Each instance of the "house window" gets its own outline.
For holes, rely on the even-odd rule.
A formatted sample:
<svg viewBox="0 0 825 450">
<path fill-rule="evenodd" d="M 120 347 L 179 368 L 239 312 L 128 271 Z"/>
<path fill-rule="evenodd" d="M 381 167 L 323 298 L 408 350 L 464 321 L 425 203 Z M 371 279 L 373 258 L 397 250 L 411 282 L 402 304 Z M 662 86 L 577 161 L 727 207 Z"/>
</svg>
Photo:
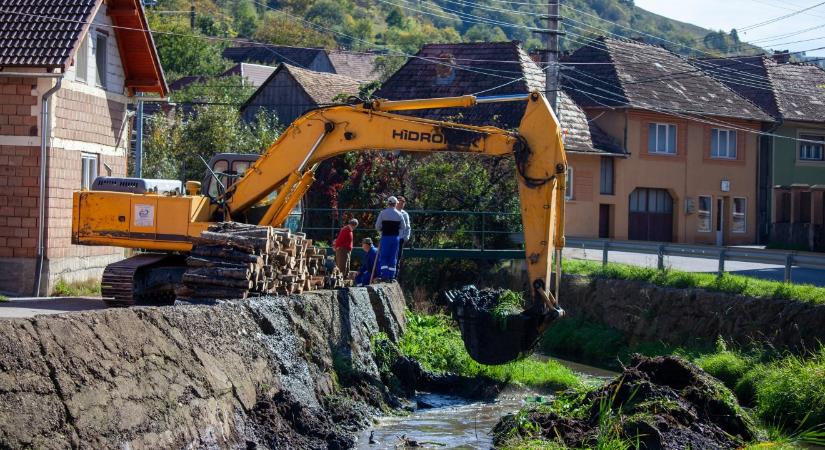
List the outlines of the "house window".
<svg viewBox="0 0 825 450">
<path fill-rule="evenodd" d="M 732 218 L 732 225 L 731 232 L 741 234 L 746 232 L 746 207 L 747 209 L 746 198 L 736 197 L 733 199 Z"/>
<path fill-rule="evenodd" d="M 76 66 L 76 79 L 80 81 L 87 82 L 88 80 L 88 34 L 83 40 L 77 54 L 75 66 Z"/>
<path fill-rule="evenodd" d="M 699 196 L 698 201 L 698 219 L 697 232 L 711 232 L 712 214 L 712 196 Z"/>
<path fill-rule="evenodd" d="M 86 190 L 90 189 L 95 179 L 98 175 L 98 155 L 83 153 L 81 156 L 82 165 L 81 176 L 82 174 L 81 185 L 81 189 Z"/>
<path fill-rule="evenodd" d="M 719 159 L 737 159 L 737 136 L 735 130 L 713 128 L 711 131 L 711 157 Z"/>
<path fill-rule="evenodd" d="M 821 161 L 825 160 L 825 136 L 819 135 L 809 135 L 803 134 L 799 136 L 801 140 L 799 150 L 799 159 L 802 161 Z"/>
<path fill-rule="evenodd" d="M 565 200 L 572 200 L 574 194 L 573 187 L 573 183 L 574 171 L 572 167 L 568 166 L 566 179 L 565 194 Z"/>
<path fill-rule="evenodd" d="M 95 55 L 97 80 L 97 85 L 105 89 L 107 88 L 107 58 L 108 36 L 102 33 L 98 33 L 96 36 L 95 47 Z"/>
<path fill-rule="evenodd" d="M 654 123 L 650 123 L 649 126 L 648 145 L 649 153 L 662 154 L 676 154 L 676 125 L 672 124 Z"/>
<path fill-rule="evenodd" d="M 601 157 L 600 180 L 600 193 L 604 195 L 614 195 L 614 157 L 605 156 Z"/>
</svg>

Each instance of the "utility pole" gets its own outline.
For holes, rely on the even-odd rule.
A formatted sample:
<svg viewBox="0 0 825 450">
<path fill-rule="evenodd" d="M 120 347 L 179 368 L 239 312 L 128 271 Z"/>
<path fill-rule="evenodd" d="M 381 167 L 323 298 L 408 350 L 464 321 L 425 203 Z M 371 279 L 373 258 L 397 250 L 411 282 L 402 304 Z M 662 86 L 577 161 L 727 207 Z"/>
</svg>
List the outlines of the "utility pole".
<svg viewBox="0 0 825 450">
<path fill-rule="evenodd" d="M 195 0 L 191 0 L 190 14 L 190 26 L 191 30 L 195 31 L 196 21 L 196 17 Z"/>
<path fill-rule="evenodd" d="M 547 18 L 549 23 L 548 30 L 544 31 L 546 47 L 545 52 L 545 58 L 547 66 L 545 72 L 545 80 L 548 99 L 554 112 L 558 113 L 558 92 L 560 87 L 559 78 L 559 37 L 564 34 L 560 30 L 561 15 L 560 14 L 560 4 L 561 0 L 548 0 L 548 14 Z"/>
</svg>

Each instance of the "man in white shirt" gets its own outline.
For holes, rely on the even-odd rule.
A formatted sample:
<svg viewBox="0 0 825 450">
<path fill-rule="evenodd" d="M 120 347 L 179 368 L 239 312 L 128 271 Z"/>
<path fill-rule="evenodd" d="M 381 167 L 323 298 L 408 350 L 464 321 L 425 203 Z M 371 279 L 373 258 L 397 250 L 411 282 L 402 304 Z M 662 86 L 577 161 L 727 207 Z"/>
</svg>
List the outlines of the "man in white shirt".
<svg viewBox="0 0 825 450">
<path fill-rule="evenodd" d="M 381 239 L 379 244 L 378 265 L 379 269 L 377 273 L 377 277 L 384 280 L 394 280 L 397 274 L 396 265 L 397 267 L 399 237 L 404 221 L 403 216 L 398 212 L 396 208 L 398 201 L 397 197 L 391 196 L 386 200 L 387 207 L 380 212 L 376 221 L 376 228 L 381 234 Z"/>
<path fill-rule="evenodd" d="M 399 236 L 399 245 L 398 258 L 396 268 L 399 274 L 401 269 L 401 263 L 405 244 L 409 242 L 411 235 L 411 220 L 409 214 L 404 209 L 406 202 L 406 198 L 403 196 L 398 196 L 398 201 L 396 208 L 402 216 L 403 221 Z"/>
</svg>

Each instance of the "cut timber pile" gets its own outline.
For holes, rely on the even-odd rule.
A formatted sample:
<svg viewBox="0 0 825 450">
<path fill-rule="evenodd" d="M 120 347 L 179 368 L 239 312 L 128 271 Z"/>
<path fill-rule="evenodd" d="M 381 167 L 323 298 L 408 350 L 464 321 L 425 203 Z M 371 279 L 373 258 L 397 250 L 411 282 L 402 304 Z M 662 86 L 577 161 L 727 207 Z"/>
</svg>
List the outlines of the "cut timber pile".
<svg viewBox="0 0 825 450">
<path fill-rule="evenodd" d="M 216 299 L 244 299 L 248 297 L 266 294 L 290 294 L 317 289 L 344 287 L 344 277 L 337 268 L 327 271 L 325 251 L 313 245 L 304 233 L 292 234 L 289 230 L 230 222 L 213 224 L 195 240 L 192 251 L 187 259 L 187 269 L 182 278 L 182 285 L 176 289 L 177 300 L 190 301 L 210 301 Z"/>
</svg>

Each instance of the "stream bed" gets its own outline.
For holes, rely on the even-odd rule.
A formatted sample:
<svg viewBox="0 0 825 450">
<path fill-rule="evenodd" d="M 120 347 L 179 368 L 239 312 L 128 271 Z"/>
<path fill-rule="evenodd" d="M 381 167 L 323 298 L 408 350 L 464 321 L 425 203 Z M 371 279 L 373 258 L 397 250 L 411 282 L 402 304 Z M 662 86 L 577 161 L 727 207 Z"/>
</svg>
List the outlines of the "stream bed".
<svg viewBox="0 0 825 450">
<path fill-rule="evenodd" d="M 416 398 L 418 405 L 417 410 L 405 416 L 386 416 L 378 419 L 376 424 L 360 434 L 356 445 L 356 449 L 404 449 L 404 438 L 417 442 L 421 448 L 464 449 L 489 449 L 493 446 L 490 432 L 495 424 L 503 417 L 520 409 L 524 404 L 543 396 L 546 400 L 547 395 L 526 390 L 512 389 L 502 393 L 493 401 L 471 401 L 463 398 L 437 394 L 421 393 Z M 612 372 L 580 364 L 557 360 L 583 376 L 587 382 L 598 384 L 617 375 Z"/>
</svg>

